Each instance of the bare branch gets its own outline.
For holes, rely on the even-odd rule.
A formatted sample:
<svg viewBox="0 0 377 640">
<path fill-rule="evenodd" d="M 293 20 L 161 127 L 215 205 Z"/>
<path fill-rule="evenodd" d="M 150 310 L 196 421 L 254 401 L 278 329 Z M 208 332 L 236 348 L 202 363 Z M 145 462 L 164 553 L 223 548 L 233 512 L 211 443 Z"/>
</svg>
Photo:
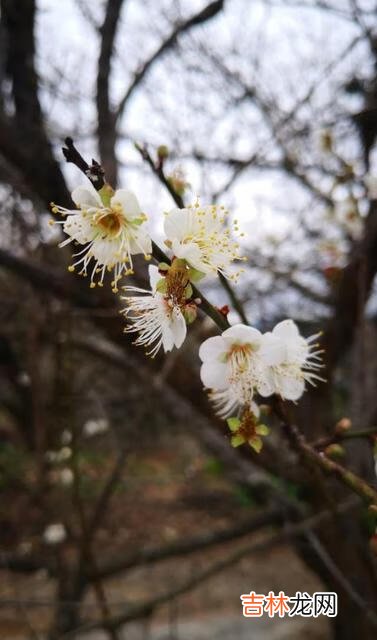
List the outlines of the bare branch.
<svg viewBox="0 0 377 640">
<path fill-rule="evenodd" d="M 109 84 L 111 73 L 111 64 L 117 28 L 124 0 L 108 0 L 103 24 L 100 31 L 102 37 L 99 57 L 98 61 L 96 102 L 98 118 L 97 136 L 101 161 L 106 173 L 109 183 L 115 188 L 117 184 L 117 161 L 115 153 L 115 149 L 117 137 L 116 124 L 116 116 L 112 110 L 110 103 Z"/>
<path fill-rule="evenodd" d="M 175 45 L 179 36 L 196 26 L 201 25 L 215 16 L 223 9 L 224 4 L 224 0 L 213 0 L 209 5 L 187 20 L 177 25 L 168 37 L 135 75 L 133 80 L 119 104 L 116 116 L 118 120 L 121 117 L 131 97 L 142 81 L 147 73 L 160 57 Z"/>
</svg>

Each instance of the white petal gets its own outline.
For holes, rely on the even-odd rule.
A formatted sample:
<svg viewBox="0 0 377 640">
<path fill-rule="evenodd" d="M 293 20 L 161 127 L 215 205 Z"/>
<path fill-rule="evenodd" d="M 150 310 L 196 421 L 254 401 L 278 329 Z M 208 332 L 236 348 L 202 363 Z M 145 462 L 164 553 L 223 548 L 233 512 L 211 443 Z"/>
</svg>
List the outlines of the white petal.
<svg viewBox="0 0 377 640">
<path fill-rule="evenodd" d="M 147 254 L 151 254 L 152 250 L 152 246 L 150 237 L 146 230 L 146 226 L 142 225 L 133 230 L 129 242 L 130 253 L 133 255 L 139 254 L 141 253 L 145 255 Z"/>
<path fill-rule="evenodd" d="M 140 216 L 141 212 L 140 206 L 136 197 L 134 193 L 128 190 L 124 189 L 117 189 L 110 202 L 111 206 L 118 205 L 122 207 L 125 217 L 129 219 L 135 218 Z"/>
<path fill-rule="evenodd" d="M 172 239 L 172 251 L 174 255 L 178 258 L 186 260 L 191 266 L 200 271 L 204 273 L 208 271 L 208 266 L 202 263 L 202 253 L 200 249 L 197 244 L 193 243 L 182 243 L 176 239 Z"/>
<path fill-rule="evenodd" d="M 119 238 L 112 239 L 106 238 L 99 238 L 92 243 L 91 252 L 93 256 L 98 262 L 101 265 L 106 265 L 110 266 L 118 262 L 117 256 L 119 252 L 120 244 Z"/>
<path fill-rule="evenodd" d="M 225 356 L 227 350 L 227 346 L 222 336 L 215 336 L 209 338 L 202 343 L 199 350 L 199 357 L 203 362 L 212 360 L 217 361 L 221 361 L 222 357 Z"/>
<path fill-rule="evenodd" d="M 72 192 L 71 196 L 74 203 L 78 206 L 84 209 L 92 207 L 93 208 L 105 208 L 98 193 L 90 182 L 86 185 L 83 185 L 78 187 Z"/>
<path fill-rule="evenodd" d="M 148 270 L 149 277 L 151 289 L 155 292 L 157 284 L 162 277 L 158 270 L 158 267 L 154 265 L 149 265 Z"/>
<path fill-rule="evenodd" d="M 262 334 L 256 329 L 242 324 L 238 324 L 231 327 L 223 332 L 222 336 L 226 341 L 227 343 L 234 344 L 234 343 L 247 344 L 260 345 L 262 338 Z"/>
<path fill-rule="evenodd" d="M 187 327 L 186 322 L 183 315 L 179 309 L 174 309 L 172 314 L 171 323 L 171 328 L 174 340 L 174 343 L 177 348 L 181 347 L 186 337 L 187 331 Z"/>
<path fill-rule="evenodd" d="M 279 375 L 278 384 L 277 384 L 279 391 L 280 395 L 285 399 L 293 401 L 297 401 L 301 397 L 305 390 L 305 384 L 303 379 L 298 378 L 295 376 L 283 375 Z"/>
<path fill-rule="evenodd" d="M 281 338 L 283 340 L 287 340 L 289 341 L 297 339 L 300 336 L 299 331 L 297 326 L 292 319 L 286 319 L 277 324 L 274 328 L 272 332 L 274 336 Z"/>
<path fill-rule="evenodd" d="M 84 218 L 80 211 L 76 214 L 70 215 L 65 221 L 63 227 L 64 232 L 78 242 L 78 243 L 83 244 L 90 242 L 93 238 L 93 228 L 90 223 L 90 219 L 87 217 Z"/>
<path fill-rule="evenodd" d="M 257 404 L 253 401 L 252 401 L 250 405 L 250 409 L 254 415 L 258 418 L 259 418 L 260 414 L 260 409 Z"/>
<path fill-rule="evenodd" d="M 281 364 L 285 360 L 286 356 L 286 346 L 282 340 L 271 333 L 269 331 L 263 335 L 260 349 L 258 355 L 262 360 L 264 364 L 269 366 Z"/>
<path fill-rule="evenodd" d="M 167 324 L 162 327 L 162 344 L 165 352 L 168 352 L 172 350 L 174 346 L 174 336 L 170 326 L 170 324 Z"/>
<path fill-rule="evenodd" d="M 192 216 L 192 212 L 188 209 L 172 209 L 166 216 L 164 222 L 164 231 L 167 238 L 171 240 L 175 238 L 181 240 L 190 233 L 191 222 Z"/>
<path fill-rule="evenodd" d="M 222 363 L 216 362 L 212 362 L 206 361 L 201 365 L 200 375 L 203 385 L 208 388 L 219 390 L 226 389 L 228 385 L 228 369 L 227 365 Z"/>
<path fill-rule="evenodd" d="M 257 386 L 257 390 L 259 394 L 263 397 L 268 397 L 276 393 L 275 383 L 274 382 L 274 378 L 271 370 L 266 369 L 263 374 L 258 381 Z"/>
<path fill-rule="evenodd" d="M 288 363 L 295 363 L 300 366 L 304 364 L 307 359 L 309 355 L 310 350 L 306 340 L 301 336 L 297 336 L 296 340 L 287 342 L 286 346 L 287 352 L 286 359 Z"/>
<path fill-rule="evenodd" d="M 273 330 L 273 335 L 280 338 L 285 342 L 287 351 L 286 356 L 286 361 L 302 365 L 308 357 L 309 349 L 307 342 L 300 334 L 296 324 L 290 318 L 277 324 Z"/>
</svg>

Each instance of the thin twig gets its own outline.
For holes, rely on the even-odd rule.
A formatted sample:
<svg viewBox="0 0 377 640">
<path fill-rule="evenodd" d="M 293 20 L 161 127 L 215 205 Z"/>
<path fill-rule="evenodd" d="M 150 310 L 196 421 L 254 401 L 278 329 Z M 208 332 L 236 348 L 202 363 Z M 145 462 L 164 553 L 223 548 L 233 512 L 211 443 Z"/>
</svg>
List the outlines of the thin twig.
<svg viewBox="0 0 377 640">
<path fill-rule="evenodd" d="M 316 451 L 306 440 L 304 436 L 295 425 L 290 422 L 284 407 L 283 403 L 278 401 L 274 403 L 274 410 L 276 414 L 282 421 L 284 430 L 292 446 L 304 459 L 313 463 L 327 474 L 333 475 L 338 478 L 341 482 L 362 498 L 368 503 L 377 505 L 377 491 L 359 476 L 331 459 L 322 452 Z"/>
</svg>

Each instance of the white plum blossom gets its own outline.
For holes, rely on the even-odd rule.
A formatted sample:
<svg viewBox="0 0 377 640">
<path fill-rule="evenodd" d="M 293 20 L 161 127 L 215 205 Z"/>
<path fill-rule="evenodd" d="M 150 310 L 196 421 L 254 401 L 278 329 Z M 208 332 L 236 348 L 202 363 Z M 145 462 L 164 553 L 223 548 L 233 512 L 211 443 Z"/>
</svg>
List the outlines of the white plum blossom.
<svg viewBox="0 0 377 640">
<path fill-rule="evenodd" d="M 205 275 L 220 273 L 230 279 L 236 279 L 239 273 L 232 274 L 229 268 L 233 261 L 243 259 L 239 254 L 239 245 L 231 237 L 230 230 L 224 227 L 227 212 L 224 208 L 213 205 L 202 207 L 197 203 L 193 206 L 181 209 L 174 209 L 165 214 L 164 231 L 167 238 L 165 242 L 177 258 L 184 259 L 191 267 Z M 237 222 L 234 222 L 234 229 L 238 230 Z"/>
<path fill-rule="evenodd" d="M 186 321 L 182 312 L 182 304 L 180 296 L 167 295 L 158 291 L 157 286 L 162 279 L 157 266 L 149 265 L 149 274 L 151 290 L 147 290 L 133 286 L 126 286 L 122 289 L 128 293 L 133 293 L 142 295 L 120 296 L 126 303 L 126 308 L 121 312 L 133 322 L 123 330 L 127 333 L 136 332 L 140 334 L 135 341 L 136 345 L 153 348 L 146 354 L 154 357 L 161 347 L 167 352 L 171 351 L 173 347 L 180 348 L 184 341 L 187 331 Z"/>
<path fill-rule="evenodd" d="M 295 401 L 299 399 L 305 390 L 305 382 L 312 384 L 321 379 L 316 372 L 320 367 L 320 352 L 312 343 L 319 334 L 306 339 L 301 336 L 295 323 L 291 320 L 282 321 L 270 332 L 263 334 L 254 328 L 239 324 L 224 331 L 221 336 L 216 336 L 208 339 L 201 345 L 199 353 L 202 363 L 200 375 L 204 386 L 211 390 L 210 395 L 219 415 L 226 417 L 238 408 L 247 406 L 255 413 L 252 402 L 256 392 L 263 397 L 268 397 L 275 393 L 286 399 Z"/>
<path fill-rule="evenodd" d="M 113 288 L 117 291 L 117 282 L 123 274 L 127 275 L 133 273 L 133 266 L 132 255 L 143 254 L 148 260 L 152 249 L 151 242 L 145 226 L 146 216 L 141 210 L 136 196 L 131 192 L 124 189 L 105 191 L 102 199 L 100 193 L 90 184 L 76 188 L 72 193 L 72 199 L 78 208 L 70 210 L 52 203 L 52 212 L 61 214 L 65 219 L 57 222 L 63 225 L 63 230 L 69 237 L 58 245 L 62 247 L 73 242 L 85 247 L 73 255 L 75 260 L 68 270 L 74 271 L 76 267 L 80 267 L 80 274 L 86 276 L 89 265 L 91 262 L 91 288 L 97 284 L 102 286 L 106 271 L 114 271 Z"/>
<path fill-rule="evenodd" d="M 259 387 L 259 392 L 262 396 L 267 397 L 275 393 L 288 400 L 297 401 L 305 391 L 305 381 L 315 386 L 317 381 L 325 381 L 316 373 L 322 367 L 321 360 L 322 350 L 317 349 L 318 344 L 314 343 L 320 335 L 319 333 L 313 335 L 308 338 L 301 337 L 297 325 L 290 318 L 277 324 L 272 331 L 264 334 L 261 356 L 267 366 L 265 372 L 264 383 Z M 270 355 L 274 348 L 276 357 L 269 361 L 265 356 L 265 351 Z"/>
<path fill-rule="evenodd" d="M 201 345 L 199 353 L 202 363 L 200 375 L 204 386 L 211 389 L 211 398 L 214 403 L 219 415 L 226 416 L 231 415 L 234 410 L 243 405 L 250 406 L 255 392 L 263 385 L 265 372 L 264 364 L 260 356 L 260 351 L 263 339 L 262 333 L 256 329 L 242 324 L 238 324 L 224 331 L 222 335 L 209 338 Z"/>
</svg>

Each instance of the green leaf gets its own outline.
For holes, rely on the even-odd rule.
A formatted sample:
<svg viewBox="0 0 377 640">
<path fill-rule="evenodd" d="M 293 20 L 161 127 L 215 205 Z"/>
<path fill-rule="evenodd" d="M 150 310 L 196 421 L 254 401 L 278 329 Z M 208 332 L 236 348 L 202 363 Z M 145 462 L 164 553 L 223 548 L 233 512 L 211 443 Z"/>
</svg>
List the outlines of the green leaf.
<svg viewBox="0 0 377 640">
<path fill-rule="evenodd" d="M 235 417 L 231 417 L 227 419 L 227 422 L 229 429 L 233 432 L 237 431 L 241 423 L 239 418 Z"/>
<path fill-rule="evenodd" d="M 269 427 L 267 425 L 263 424 L 260 424 L 256 426 L 255 430 L 257 434 L 261 436 L 265 436 L 269 435 L 270 431 Z"/>
<path fill-rule="evenodd" d="M 260 453 L 261 449 L 262 449 L 263 445 L 262 439 L 258 437 L 254 437 L 249 440 L 249 444 L 256 453 Z"/>
<path fill-rule="evenodd" d="M 231 444 L 233 447 L 237 447 L 245 443 L 245 439 L 242 435 L 238 434 L 234 435 L 233 435 L 231 439 Z"/>
</svg>

